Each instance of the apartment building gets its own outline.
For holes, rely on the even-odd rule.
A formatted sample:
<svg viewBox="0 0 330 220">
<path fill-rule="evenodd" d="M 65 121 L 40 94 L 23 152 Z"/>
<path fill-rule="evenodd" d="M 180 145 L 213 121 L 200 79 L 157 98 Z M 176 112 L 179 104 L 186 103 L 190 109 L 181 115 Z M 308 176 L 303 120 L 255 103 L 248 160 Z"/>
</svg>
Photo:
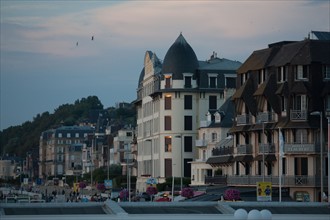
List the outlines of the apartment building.
<svg viewBox="0 0 330 220">
<path fill-rule="evenodd" d="M 165 54 L 163 62 L 152 51 L 146 51 L 144 59 L 144 67 L 141 72 L 137 90 L 137 98 L 134 102 L 137 110 L 137 132 L 136 136 L 138 153 L 137 160 L 138 164 L 137 181 L 137 189 L 140 191 L 146 191 L 146 183 L 149 178 L 157 179 L 157 181 L 164 182 L 165 178 L 174 177 L 191 177 L 191 162 L 196 159 L 197 153 L 195 145 L 195 141 L 198 135 L 198 130 L 201 121 L 205 121 L 207 113 L 218 109 L 225 101 L 225 99 L 235 92 L 236 76 L 236 71 L 241 64 L 240 62 L 218 57 L 214 51 L 211 58 L 205 61 L 199 61 L 193 49 L 187 42 L 181 33 Z"/>
<path fill-rule="evenodd" d="M 49 130 L 42 132 L 40 137 L 39 148 L 39 177 L 44 179 L 50 176 L 57 177 L 55 176 L 70 175 L 77 175 L 82 173 L 82 150 L 84 142 L 89 134 L 94 134 L 94 128 L 87 126 L 63 126 L 58 128 Z"/>
<path fill-rule="evenodd" d="M 233 126 L 234 114 L 234 104 L 230 97 L 228 97 L 224 104 L 217 110 L 208 112 L 206 120 L 200 123 L 200 127 L 198 131 L 198 138 L 195 143 L 198 153 L 197 158 L 192 163 L 192 174 L 191 185 L 196 186 L 212 184 L 216 177 L 217 181 L 218 185 L 222 179 L 222 176 L 228 173 L 226 163 L 231 160 L 233 151 L 233 136 L 229 134 L 229 129 Z M 227 154 L 229 156 L 223 156 Z M 223 184 L 227 184 L 224 181 Z"/>
<path fill-rule="evenodd" d="M 225 181 L 228 186 L 243 186 L 256 187 L 257 182 L 271 182 L 274 190 L 278 189 L 280 183 L 279 176 L 281 176 L 281 186 L 293 199 L 297 199 L 298 194 L 304 194 L 307 201 L 321 201 L 321 187 L 325 193 L 329 191 L 328 187 L 327 176 L 329 174 L 327 152 L 329 131 L 326 125 L 327 119 L 330 115 L 330 40 L 316 40 L 306 39 L 298 42 L 281 42 L 270 44 L 268 48 L 254 51 L 237 71 L 237 90 L 233 96 L 233 100 L 235 104 L 235 122 L 230 131 L 233 136 L 234 147 L 232 155 L 225 163 L 220 163 L 218 167 L 226 166 L 228 172 Z M 283 138 L 283 157 L 280 157 L 279 151 L 280 147 L 279 143 L 280 133 Z M 229 157 L 224 152 L 223 157 Z"/>
</svg>

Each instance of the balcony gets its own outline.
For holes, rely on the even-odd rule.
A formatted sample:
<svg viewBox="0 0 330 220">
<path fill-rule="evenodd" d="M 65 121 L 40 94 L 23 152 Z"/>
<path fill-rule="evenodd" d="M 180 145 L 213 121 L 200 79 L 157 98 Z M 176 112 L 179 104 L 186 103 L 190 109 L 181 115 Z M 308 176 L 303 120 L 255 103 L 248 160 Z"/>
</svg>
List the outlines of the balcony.
<svg viewBox="0 0 330 220">
<path fill-rule="evenodd" d="M 214 184 L 227 185 L 227 176 L 217 176 L 211 177 L 213 176 L 208 176 L 206 177 L 205 178 L 205 184 Z"/>
<path fill-rule="evenodd" d="M 234 151 L 233 149 L 235 148 L 232 147 L 216 147 L 218 148 L 214 148 L 212 151 L 212 156 L 228 155 L 232 155 Z"/>
<path fill-rule="evenodd" d="M 320 187 L 320 177 L 318 176 L 299 176 L 301 175 L 291 176 L 283 175 L 282 178 L 282 186 L 285 187 Z M 245 186 L 256 186 L 257 181 L 258 182 L 262 182 L 263 181 L 263 177 L 258 175 L 253 176 L 249 175 L 244 175 L 238 176 L 228 176 L 226 181 L 228 186 L 244 185 Z M 267 182 L 271 182 L 273 186 L 278 186 L 279 184 L 279 177 L 277 176 L 265 176 L 265 181 Z M 324 180 L 324 184 L 327 185 L 327 178 L 325 177 L 322 179 Z"/>
<path fill-rule="evenodd" d="M 242 115 L 237 115 L 236 119 L 237 121 L 237 125 L 244 125 L 251 124 L 252 120 L 252 118 L 250 114 L 246 114 Z"/>
<path fill-rule="evenodd" d="M 318 145 L 313 144 L 309 143 L 285 143 L 284 146 L 284 153 L 291 154 L 295 153 L 296 154 L 307 154 L 319 153 L 320 151 L 320 146 Z"/>
<path fill-rule="evenodd" d="M 252 146 L 251 144 L 248 144 L 244 145 L 238 145 L 237 148 L 237 154 L 251 154 L 252 152 Z"/>
<path fill-rule="evenodd" d="M 307 120 L 307 110 L 291 110 L 290 113 L 290 119 L 293 121 L 303 121 Z"/>
<path fill-rule="evenodd" d="M 275 153 L 275 145 L 271 143 L 267 143 L 265 144 L 259 144 L 259 154 L 266 153 Z"/>
<path fill-rule="evenodd" d="M 275 114 L 271 112 L 261 112 L 259 113 L 258 114 L 256 120 L 256 121 L 261 122 L 271 122 L 275 121 Z"/>
<path fill-rule="evenodd" d="M 207 147 L 208 143 L 208 141 L 204 139 L 200 139 L 195 141 L 195 146 L 199 148 L 203 148 Z"/>
</svg>

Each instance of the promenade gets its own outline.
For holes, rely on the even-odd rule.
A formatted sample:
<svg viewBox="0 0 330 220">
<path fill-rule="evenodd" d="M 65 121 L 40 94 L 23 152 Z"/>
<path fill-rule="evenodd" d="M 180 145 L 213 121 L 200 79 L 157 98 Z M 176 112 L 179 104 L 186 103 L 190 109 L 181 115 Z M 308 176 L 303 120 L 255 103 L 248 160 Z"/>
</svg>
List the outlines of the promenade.
<svg viewBox="0 0 330 220">
<path fill-rule="evenodd" d="M 261 210 L 266 209 L 272 212 L 272 220 L 279 220 L 286 219 L 295 220 L 330 220 L 330 209 L 328 204 L 314 203 L 282 202 L 284 203 L 272 202 L 265 203 L 257 202 L 121 202 L 119 203 L 109 200 L 105 202 L 71 203 L 2 203 L 0 209 L 0 220 L 22 219 L 26 220 L 57 219 L 65 220 L 78 219 L 82 220 L 87 219 L 99 220 L 103 219 L 124 220 L 143 220 L 154 219 L 161 220 L 165 219 L 178 220 L 199 220 L 203 219 L 214 220 L 228 220 L 235 219 L 234 214 L 237 209 L 242 208 L 248 211 L 252 209 Z"/>
</svg>

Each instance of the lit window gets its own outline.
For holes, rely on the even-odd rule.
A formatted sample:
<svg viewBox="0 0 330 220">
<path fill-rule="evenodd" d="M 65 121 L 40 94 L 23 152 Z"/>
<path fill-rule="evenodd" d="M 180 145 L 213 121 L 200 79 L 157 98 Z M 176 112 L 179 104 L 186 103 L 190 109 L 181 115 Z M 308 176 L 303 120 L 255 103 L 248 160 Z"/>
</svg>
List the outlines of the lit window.
<svg viewBox="0 0 330 220">
<path fill-rule="evenodd" d="M 171 141 L 171 139 L 172 141 L 171 136 L 166 136 L 165 139 L 165 152 L 172 152 L 172 145 Z"/>
</svg>

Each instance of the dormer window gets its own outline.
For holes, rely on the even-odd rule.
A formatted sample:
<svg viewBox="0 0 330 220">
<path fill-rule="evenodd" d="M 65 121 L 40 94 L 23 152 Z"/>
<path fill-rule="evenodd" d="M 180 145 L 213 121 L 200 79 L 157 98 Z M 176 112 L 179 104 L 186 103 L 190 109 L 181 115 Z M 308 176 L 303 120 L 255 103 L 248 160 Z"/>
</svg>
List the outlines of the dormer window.
<svg viewBox="0 0 330 220">
<path fill-rule="evenodd" d="M 187 88 L 191 88 L 192 87 L 191 80 L 192 82 L 192 77 L 190 76 L 186 76 L 184 77 L 185 83 L 184 87 Z"/>
<path fill-rule="evenodd" d="M 209 88 L 217 88 L 217 74 L 208 74 L 209 78 Z"/>
<path fill-rule="evenodd" d="M 297 65 L 299 66 L 296 66 L 296 80 L 307 80 L 308 78 L 309 69 L 308 66 L 304 65 L 305 66 L 301 65 Z"/>
<path fill-rule="evenodd" d="M 286 66 L 282 66 L 278 68 L 277 77 L 278 75 L 278 82 L 283 82 L 287 81 L 287 75 L 288 67 Z"/>
<path fill-rule="evenodd" d="M 171 87 L 172 81 L 172 76 L 168 75 L 166 76 L 165 77 L 165 88 L 171 88 L 172 86 Z"/>
<path fill-rule="evenodd" d="M 221 114 L 218 112 L 217 112 L 214 114 L 215 118 L 215 123 L 220 123 L 221 121 Z"/>
</svg>

